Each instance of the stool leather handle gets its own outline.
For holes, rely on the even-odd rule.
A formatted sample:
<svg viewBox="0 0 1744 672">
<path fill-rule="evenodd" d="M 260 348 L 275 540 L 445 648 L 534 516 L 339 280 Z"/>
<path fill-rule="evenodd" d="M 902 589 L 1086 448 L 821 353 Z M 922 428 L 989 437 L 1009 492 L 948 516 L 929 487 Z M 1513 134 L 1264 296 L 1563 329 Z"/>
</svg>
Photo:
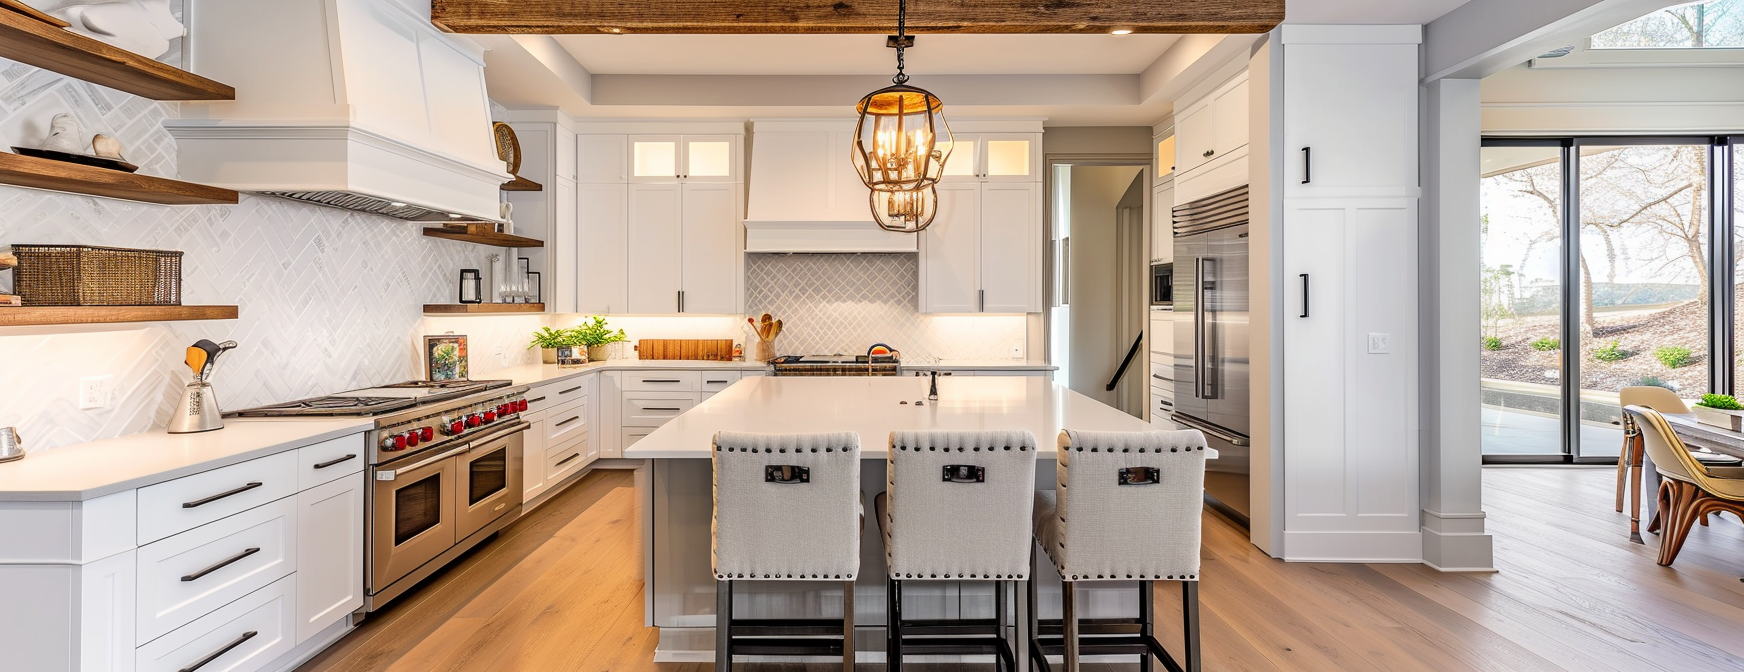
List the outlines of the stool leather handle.
<svg viewBox="0 0 1744 672">
<path fill-rule="evenodd" d="M 804 484 L 810 482 L 810 469 L 807 467 L 791 465 L 765 465 L 765 482 L 783 484 Z"/>
</svg>

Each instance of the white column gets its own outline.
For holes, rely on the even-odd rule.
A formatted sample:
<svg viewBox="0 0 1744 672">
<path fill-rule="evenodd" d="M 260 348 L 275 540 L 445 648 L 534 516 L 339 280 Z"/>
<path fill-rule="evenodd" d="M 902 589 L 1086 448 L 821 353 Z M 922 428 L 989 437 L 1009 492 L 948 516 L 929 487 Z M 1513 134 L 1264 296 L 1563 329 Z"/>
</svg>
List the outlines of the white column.
<svg viewBox="0 0 1744 672">
<path fill-rule="evenodd" d="M 1426 84 L 1422 163 L 1426 199 L 1421 218 L 1419 239 L 1422 347 L 1422 440 L 1423 556 L 1425 564 L 1446 571 L 1493 571 L 1492 538 L 1485 530 L 1482 506 L 1479 365 L 1480 227 L 1480 81 L 1475 79 L 1442 79 Z"/>
</svg>

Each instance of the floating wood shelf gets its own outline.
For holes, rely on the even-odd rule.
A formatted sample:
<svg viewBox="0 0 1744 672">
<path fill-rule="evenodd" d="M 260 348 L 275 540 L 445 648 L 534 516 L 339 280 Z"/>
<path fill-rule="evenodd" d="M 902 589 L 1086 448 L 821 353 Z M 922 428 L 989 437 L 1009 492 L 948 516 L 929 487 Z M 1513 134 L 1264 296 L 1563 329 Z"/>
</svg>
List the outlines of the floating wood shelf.
<svg viewBox="0 0 1744 672">
<path fill-rule="evenodd" d="M 543 241 L 489 230 L 488 225 L 476 226 L 461 224 L 450 224 L 442 227 L 430 227 L 423 230 L 425 236 L 485 245 L 510 248 L 536 248 L 545 246 Z"/>
<path fill-rule="evenodd" d="M 542 184 L 517 175 L 514 180 L 501 184 L 501 191 L 515 191 L 534 192 L 543 191 Z"/>
<path fill-rule="evenodd" d="M 520 304 L 500 303 L 479 303 L 477 304 L 425 304 L 423 310 L 424 314 L 440 314 L 444 315 L 463 314 L 496 314 L 519 313 L 541 313 L 545 311 L 545 303 L 524 303 Z"/>
<path fill-rule="evenodd" d="M 203 305 L 199 306 L 42 306 L 0 307 L 0 326 L 30 326 L 200 320 L 237 319 L 239 306 Z"/>
<path fill-rule="evenodd" d="M 12 11 L 0 10 L 0 56 L 23 63 L 144 97 L 162 101 L 235 100 L 234 88 Z"/>
<path fill-rule="evenodd" d="M 238 192 L 227 189 L 65 162 L 0 152 L 0 183 L 42 189 L 167 205 L 236 204 L 239 198 Z M 10 12 L 0 12 L 0 17 L 5 17 Z"/>
</svg>

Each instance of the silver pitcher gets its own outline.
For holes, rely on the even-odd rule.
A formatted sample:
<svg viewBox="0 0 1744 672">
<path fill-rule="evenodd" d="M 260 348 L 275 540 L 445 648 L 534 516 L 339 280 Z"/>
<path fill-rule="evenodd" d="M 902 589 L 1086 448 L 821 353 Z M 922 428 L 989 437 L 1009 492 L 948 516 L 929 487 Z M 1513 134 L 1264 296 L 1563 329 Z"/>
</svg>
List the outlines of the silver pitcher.
<svg viewBox="0 0 1744 672">
<path fill-rule="evenodd" d="M 22 440 L 15 427 L 0 427 L 0 463 L 22 459 L 25 455 Z"/>
<path fill-rule="evenodd" d="M 208 380 L 220 355 L 236 347 L 234 340 L 217 343 L 202 339 L 189 349 L 190 355 L 206 354 L 201 361 L 190 360 L 189 365 L 194 374 L 192 381 L 185 386 L 182 396 L 169 421 L 167 432 L 173 434 L 193 433 L 217 430 L 223 428 L 222 412 L 212 387 Z"/>
</svg>

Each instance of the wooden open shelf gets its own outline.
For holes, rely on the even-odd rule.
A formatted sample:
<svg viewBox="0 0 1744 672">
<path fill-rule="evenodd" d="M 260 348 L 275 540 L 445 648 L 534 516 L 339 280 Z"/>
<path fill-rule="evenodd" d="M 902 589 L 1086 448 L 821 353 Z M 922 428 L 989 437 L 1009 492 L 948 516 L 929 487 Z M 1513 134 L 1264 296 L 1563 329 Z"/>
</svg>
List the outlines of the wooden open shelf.
<svg viewBox="0 0 1744 672">
<path fill-rule="evenodd" d="M 27 326 L 201 320 L 237 319 L 239 311 L 238 306 L 204 305 L 200 306 L 42 306 L 0 307 L 0 326 Z"/>
<path fill-rule="evenodd" d="M 235 100 L 235 91 L 232 87 L 89 38 L 10 10 L 0 9 L 0 56 L 9 59 L 140 96 L 162 101 Z"/>
<path fill-rule="evenodd" d="M 536 248 L 545 246 L 542 240 L 485 230 L 481 227 L 471 226 L 464 224 L 450 224 L 442 227 L 430 227 L 423 230 L 425 236 L 485 245 L 509 248 Z"/>
<path fill-rule="evenodd" d="M 480 303 L 478 304 L 427 304 L 422 308 L 425 314 L 453 315 L 458 314 L 499 314 L 522 313 L 541 313 L 545 311 L 545 303 L 526 303 L 520 304 L 498 303 Z"/>
<path fill-rule="evenodd" d="M 544 190 L 541 184 L 520 176 L 516 176 L 514 180 L 501 184 L 501 191 L 538 192 Z"/>
<path fill-rule="evenodd" d="M 0 152 L 0 183 L 42 189 L 167 205 L 236 204 L 239 198 L 238 192 L 227 189 L 53 160 Z M 0 11 L 0 17 L 6 17 L 10 12 Z M 0 43 L 4 42 L 4 36 L 0 34 Z"/>
</svg>

